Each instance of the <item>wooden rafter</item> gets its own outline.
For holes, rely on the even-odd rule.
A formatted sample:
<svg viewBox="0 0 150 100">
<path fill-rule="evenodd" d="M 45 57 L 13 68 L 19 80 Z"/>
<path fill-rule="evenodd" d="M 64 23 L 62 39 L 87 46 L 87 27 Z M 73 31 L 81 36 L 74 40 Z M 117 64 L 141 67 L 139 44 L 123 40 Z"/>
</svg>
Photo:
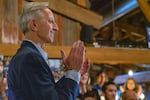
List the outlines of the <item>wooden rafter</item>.
<svg viewBox="0 0 150 100">
<path fill-rule="evenodd" d="M 49 2 L 49 8 L 50 8 L 54 11 L 74 20 L 88 25 L 92 25 L 95 27 L 93 28 L 99 29 L 101 21 L 102 21 L 102 16 L 99 15 L 89 10 L 77 5 L 70 2 L 66 0 L 59 0 L 59 2 L 56 0 L 33 0 L 31 1 L 38 2 Z"/>
<path fill-rule="evenodd" d="M 147 1 L 148 0 L 137 0 L 139 5 L 141 9 L 148 21 L 150 24 L 150 13 L 148 13 L 150 10 L 150 6 Z"/>
<path fill-rule="evenodd" d="M 144 30 L 137 27 L 135 27 L 131 25 L 126 23 L 127 24 L 123 23 L 118 23 L 116 24 L 120 29 L 124 29 L 127 33 L 127 35 L 121 38 L 127 37 L 125 38 L 130 38 L 132 41 L 132 39 L 136 41 L 142 41 L 146 39 L 146 36 L 142 34 L 145 34 L 145 31 Z"/>
<path fill-rule="evenodd" d="M 118 22 L 120 23 L 116 23 L 116 24 L 119 28 L 124 29 L 127 31 L 134 32 L 138 34 L 138 32 L 140 36 L 145 36 L 141 34 L 145 34 L 145 30 L 143 29 L 141 29 L 137 27 L 135 27 L 129 24 L 125 23 Z"/>
</svg>

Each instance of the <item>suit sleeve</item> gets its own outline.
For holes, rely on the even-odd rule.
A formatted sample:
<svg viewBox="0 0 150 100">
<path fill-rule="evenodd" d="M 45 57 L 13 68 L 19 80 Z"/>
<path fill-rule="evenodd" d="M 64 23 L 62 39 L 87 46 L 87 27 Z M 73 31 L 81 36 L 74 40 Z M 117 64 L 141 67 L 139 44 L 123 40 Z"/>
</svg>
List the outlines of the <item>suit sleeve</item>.
<svg viewBox="0 0 150 100">
<path fill-rule="evenodd" d="M 77 95 L 78 95 L 79 89 L 78 83 L 73 80 L 68 78 L 66 78 L 64 77 L 57 82 L 59 83 L 54 83 L 54 80 L 51 72 L 49 67 L 45 61 L 41 56 L 37 55 L 29 54 L 31 55 L 26 56 L 22 64 L 23 67 L 21 69 L 21 89 L 22 87 L 24 94 L 25 92 L 25 96 L 27 96 L 28 100 L 75 100 Z"/>
</svg>

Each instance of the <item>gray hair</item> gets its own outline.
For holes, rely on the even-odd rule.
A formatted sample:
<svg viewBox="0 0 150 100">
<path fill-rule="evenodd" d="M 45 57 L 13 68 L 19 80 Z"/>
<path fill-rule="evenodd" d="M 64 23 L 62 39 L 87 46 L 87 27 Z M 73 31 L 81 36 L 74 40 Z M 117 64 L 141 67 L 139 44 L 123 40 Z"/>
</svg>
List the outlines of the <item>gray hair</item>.
<svg viewBox="0 0 150 100">
<path fill-rule="evenodd" d="M 28 8 L 24 9 L 19 18 L 19 26 L 24 35 L 26 35 L 24 34 L 30 30 L 29 24 L 29 22 L 31 19 L 40 18 L 44 15 L 43 14 L 42 9 L 46 9 L 48 7 L 46 6 L 35 6 Z"/>
</svg>

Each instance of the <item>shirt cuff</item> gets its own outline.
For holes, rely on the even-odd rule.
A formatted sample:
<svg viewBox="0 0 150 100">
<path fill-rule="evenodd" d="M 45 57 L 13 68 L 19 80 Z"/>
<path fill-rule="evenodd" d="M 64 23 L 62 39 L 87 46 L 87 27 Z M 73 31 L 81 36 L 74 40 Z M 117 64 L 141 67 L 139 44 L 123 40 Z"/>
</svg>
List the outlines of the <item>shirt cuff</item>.
<svg viewBox="0 0 150 100">
<path fill-rule="evenodd" d="M 65 75 L 65 78 L 67 78 L 71 79 L 75 81 L 79 84 L 80 80 L 80 76 L 81 76 L 79 72 L 75 70 L 68 70 Z"/>
</svg>

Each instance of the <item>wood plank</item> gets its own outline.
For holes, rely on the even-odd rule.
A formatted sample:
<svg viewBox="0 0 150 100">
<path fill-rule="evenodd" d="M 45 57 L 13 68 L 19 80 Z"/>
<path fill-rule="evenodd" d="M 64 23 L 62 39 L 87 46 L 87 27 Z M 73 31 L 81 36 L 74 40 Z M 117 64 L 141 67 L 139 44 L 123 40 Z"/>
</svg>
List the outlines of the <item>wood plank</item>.
<svg viewBox="0 0 150 100">
<path fill-rule="evenodd" d="M 23 5 L 23 1 L 22 0 L 18 0 L 18 14 L 20 14 L 22 10 Z"/>
<path fill-rule="evenodd" d="M 22 11 L 23 5 L 23 0 L 18 0 L 18 15 L 20 15 Z M 23 37 L 23 34 L 19 28 L 18 30 L 18 42 L 20 43 L 23 39 L 24 35 Z"/>
<path fill-rule="evenodd" d="M 150 13 L 148 13 L 150 10 L 150 6 L 147 1 L 148 0 L 137 0 L 137 1 L 139 5 L 139 6 L 147 19 L 150 24 Z"/>
<path fill-rule="evenodd" d="M 85 7 L 86 7 L 86 0 L 77 0 L 77 3 L 82 6 Z"/>
<path fill-rule="evenodd" d="M 3 0 L 0 0 L 0 7 L 1 5 L 0 14 L 0 43 L 2 43 L 2 20 L 3 16 L 2 18 L 3 14 Z"/>
<path fill-rule="evenodd" d="M 2 22 L 3 20 L 2 31 L 3 29 L 2 34 L 2 43 L 18 43 L 18 29 L 17 25 L 18 26 L 17 22 L 18 10 L 18 1 L 16 0 L 3 0 L 3 18 Z"/>
<path fill-rule="evenodd" d="M 150 76 L 149 78 L 150 74 L 150 71 L 145 71 L 143 72 L 135 72 L 132 77 L 136 80 L 137 83 L 141 83 L 150 82 Z M 116 78 L 114 80 L 115 83 L 118 84 L 124 84 L 129 77 L 130 76 L 126 74 L 124 75 L 120 75 L 116 76 Z"/>
<path fill-rule="evenodd" d="M 91 62 L 92 63 L 96 63 L 119 64 L 150 64 L 150 50 L 148 49 L 129 48 L 109 48 L 111 47 L 99 48 L 87 47 L 86 50 L 86 57 L 90 58 Z M 60 50 L 63 49 L 66 53 L 67 54 L 69 53 L 70 47 L 64 46 L 52 46 L 46 45 L 45 49 L 48 53 L 50 58 L 60 58 Z M 19 45 L 11 44 L 0 44 L 0 55 L 5 55 L 10 56 L 14 55 L 17 50 L 19 47 Z"/>
<path fill-rule="evenodd" d="M 102 16 L 99 15 L 94 12 L 91 11 L 87 9 L 80 6 L 74 4 L 66 0 L 59 0 L 59 2 L 56 0 L 33 0 L 31 1 L 38 2 L 44 2 L 48 1 L 50 2 L 49 7 L 51 9 L 54 11 L 63 15 L 76 21 L 89 25 L 93 25 L 95 27 L 93 28 L 99 29 L 101 21 L 102 21 Z"/>
</svg>

